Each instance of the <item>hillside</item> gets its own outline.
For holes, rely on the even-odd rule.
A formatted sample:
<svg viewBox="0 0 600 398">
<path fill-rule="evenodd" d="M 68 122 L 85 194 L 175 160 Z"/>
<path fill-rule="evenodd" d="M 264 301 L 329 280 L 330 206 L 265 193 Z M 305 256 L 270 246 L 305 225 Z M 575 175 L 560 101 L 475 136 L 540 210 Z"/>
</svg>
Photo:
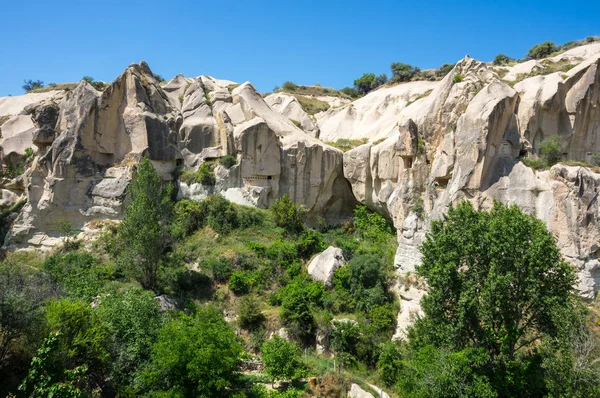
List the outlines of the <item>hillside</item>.
<svg viewBox="0 0 600 398">
<path fill-rule="evenodd" d="M 95 385 L 105 396 L 141 394 L 162 385 L 157 367 L 169 361 L 195 361 L 186 336 L 176 334 L 195 322 L 218 333 L 237 332 L 223 349 L 250 353 L 243 359 L 250 368 L 265 342 L 277 334 L 305 347 L 305 376 L 337 377 L 329 384 L 368 390 L 384 384 L 391 394 L 403 389 L 387 381 L 379 363 L 385 352 L 399 350 L 390 340 L 409 340 L 408 329 L 423 312 L 420 302 L 430 292 L 424 276 L 417 273 L 423 258 L 423 244 L 452 207 L 468 201 L 475 210 L 489 211 L 501 204 L 517 206 L 523 213 L 542 221 L 565 261 L 576 271 L 576 295 L 591 306 L 600 288 L 600 207 L 597 199 L 600 182 L 600 42 L 591 42 L 545 58 L 495 65 L 465 56 L 440 80 L 417 80 L 382 86 L 355 100 L 336 90 L 314 86 L 286 87 L 263 97 L 250 82 L 238 83 L 203 75 L 193 78 L 180 75 L 162 83 L 144 61 L 130 66 L 110 84 L 61 85 L 20 96 L 0 98 L 1 200 L 5 281 L 20 280 L 36 316 L 18 337 L 7 359 L 18 358 L 6 391 L 14 391 L 43 335 L 67 322 L 69 311 L 79 311 L 91 325 L 68 342 L 82 349 L 68 366 L 90 366 L 86 385 Z M 156 217 L 160 245 L 128 246 L 120 222 L 132 213 L 132 188 L 146 158 L 159 187 L 173 187 L 161 200 L 169 206 L 145 217 Z M 135 332 L 153 335 L 133 354 L 122 347 L 136 346 L 131 340 L 104 342 L 107 335 L 123 333 L 127 327 L 104 318 L 102 300 L 118 297 L 108 318 L 121 316 L 119 303 L 131 302 L 152 321 Z M 268 384 L 264 372 L 232 367 L 235 378 L 224 382 L 229 393 Z M 151 284 L 128 268 L 156 248 L 155 273 Z M 171 343 L 188 347 L 190 357 L 178 357 L 159 344 L 169 333 L 182 339 Z M 454 359 L 459 369 L 463 359 L 479 353 L 460 351 Z M 322 393 L 314 386 L 294 385 L 314 397 Z M 352 340 L 351 348 L 339 348 L 340 335 Z M 107 351 L 86 352 L 82 347 L 108 346 Z M 500 257 L 517 258 L 522 247 Z M 118 358 L 123 374 L 108 364 Z M 205 307 L 217 307 L 225 322 Z M 520 231 L 507 230 L 504 242 Z M 110 382 L 120 377 L 124 390 Z M 185 309 L 188 315 L 173 315 L 172 311 Z M 341 363 L 344 371 L 332 376 Z M 131 235 L 143 234 L 143 225 Z M 445 361 L 440 353 L 429 355 Z"/>
</svg>

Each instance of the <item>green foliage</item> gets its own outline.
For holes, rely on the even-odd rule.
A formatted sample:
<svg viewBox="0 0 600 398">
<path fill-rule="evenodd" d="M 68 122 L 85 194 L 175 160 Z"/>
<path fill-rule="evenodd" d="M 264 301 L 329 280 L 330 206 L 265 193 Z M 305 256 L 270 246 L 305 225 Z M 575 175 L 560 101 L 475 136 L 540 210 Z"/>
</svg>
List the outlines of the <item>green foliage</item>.
<svg viewBox="0 0 600 398">
<path fill-rule="evenodd" d="M 299 86 L 289 81 L 287 81 L 283 83 L 282 88 L 285 91 L 296 91 L 299 87 Z"/>
<path fill-rule="evenodd" d="M 452 71 L 453 67 L 454 69 L 455 64 L 444 64 L 438 68 L 435 72 L 436 77 L 441 78 L 442 78 Z"/>
<path fill-rule="evenodd" d="M 372 91 L 376 89 L 387 82 L 387 76 L 384 74 L 377 76 L 373 73 L 365 73 L 359 78 L 354 81 L 354 86 L 357 91 L 363 95 L 365 95 Z"/>
<path fill-rule="evenodd" d="M 238 320 L 240 327 L 249 330 L 256 330 L 267 320 L 262 312 L 262 302 L 254 295 L 249 295 L 242 298 L 239 305 L 238 316 Z"/>
<path fill-rule="evenodd" d="M 232 273 L 229 279 L 229 286 L 230 290 L 239 295 L 247 294 L 250 290 L 252 285 L 252 281 L 248 273 L 244 271 L 237 271 Z"/>
<path fill-rule="evenodd" d="M 401 350 L 401 344 L 396 341 L 389 341 L 381 345 L 377 365 L 377 370 L 379 378 L 381 379 L 386 387 L 393 387 L 401 377 L 403 369 L 402 358 L 403 354 Z"/>
<path fill-rule="evenodd" d="M 177 202 L 174 206 L 174 212 L 173 222 L 171 228 L 171 233 L 175 238 L 179 239 L 187 237 L 191 235 L 206 224 L 208 209 L 208 203 L 206 200 L 201 202 L 184 199 Z"/>
<path fill-rule="evenodd" d="M 237 165 L 237 159 L 235 156 L 231 155 L 227 155 L 222 157 L 221 157 L 219 161 L 221 165 L 222 165 L 228 169 L 229 169 L 235 165 L 236 163 Z"/>
<path fill-rule="evenodd" d="M 198 169 L 196 172 L 187 171 L 181 174 L 180 181 L 184 183 L 189 185 L 195 183 L 199 183 L 205 186 L 214 186 L 216 183 L 216 178 L 214 172 L 214 163 L 211 161 L 205 161 Z"/>
<path fill-rule="evenodd" d="M 14 343 L 20 340 L 26 341 L 33 340 L 37 331 L 42 325 L 44 301 L 55 294 L 53 286 L 43 279 L 41 274 L 27 266 L 23 266 L 9 262 L 0 265 L 0 371 L 3 367 L 5 358 L 9 356 Z"/>
<path fill-rule="evenodd" d="M 485 398 L 497 396 L 488 378 L 480 374 L 481 369 L 486 365 L 489 359 L 484 350 L 471 348 L 455 352 L 441 350 L 429 345 L 414 353 L 411 358 L 403 361 L 404 368 L 398 381 L 398 392 L 401 397 L 426 397 L 430 396 L 443 398 L 460 397 L 478 397 Z"/>
<path fill-rule="evenodd" d="M 297 244 L 297 252 L 300 257 L 304 259 L 308 259 L 314 254 L 316 254 L 326 249 L 326 245 L 322 235 L 313 229 L 308 228 L 303 231 L 300 235 Z"/>
<path fill-rule="evenodd" d="M 391 229 L 386 220 L 378 214 L 371 211 L 365 206 L 357 206 L 354 212 L 354 218 L 353 222 L 358 235 L 365 239 L 375 242 L 382 242 L 386 240 L 388 235 L 391 233 Z"/>
<path fill-rule="evenodd" d="M 95 81 L 94 78 L 93 78 L 89 76 L 85 76 L 81 79 L 91 85 L 95 88 L 95 89 L 100 90 L 104 89 L 106 85 L 104 82 L 99 81 Z"/>
<path fill-rule="evenodd" d="M 16 163 L 8 163 L 5 169 L 0 172 L 0 177 L 11 178 L 15 178 L 21 175 L 25 172 L 26 166 L 29 160 L 33 154 L 33 150 L 29 147 L 25 148 L 23 156 L 22 154 Z"/>
<path fill-rule="evenodd" d="M 125 210 L 125 216 L 118 228 L 118 238 L 122 248 L 119 255 L 119 260 L 125 270 L 145 288 L 154 289 L 158 288 L 158 274 L 160 262 L 165 252 L 170 243 L 168 227 L 172 211 L 171 197 L 172 191 L 172 184 L 167 184 L 163 189 L 161 179 L 148 158 L 144 158 L 140 163 L 133 180 L 129 187 L 129 203 Z"/>
<path fill-rule="evenodd" d="M 48 274 L 52 280 L 58 284 L 66 295 L 86 301 L 90 301 L 100 290 L 114 275 L 114 269 L 113 267 L 102 264 L 100 260 L 87 253 L 82 253 L 72 252 L 65 255 L 55 254 L 45 260 L 42 267 Z"/>
<path fill-rule="evenodd" d="M 294 381 L 304 376 L 305 370 L 300 361 L 299 353 L 296 344 L 285 340 L 276 335 L 276 336 L 262 345 L 261 350 L 261 356 L 265 366 L 265 372 L 274 380 L 281 380 Z"/>
<path fill-rule="evenodd" d="M 597 167 L 600 166 L 600 153 L 596 152 L 591 155 L 590 164 Z"/>
<path fill-rule="evenodd" d="M 39 80 L 34 80 L 36 81 L 29 79 L 31 80 L 24 80 L 24 84 L 22 87 L 24 91 L 28 93 L 36 89 L 42 88 L 45 86 L 44 85 L 43 81 Z"/>
<path fill-rule="evenodd" d="M 341 89 L 340 92 L 354 99 L 361 97 L 361 91 L 358 90 L 358 89 L 350 87 L 345 87 Z"/>
<path fill-rule="evenodd" d="M 153 72 L 153 77 L 160 83 L 167 81 L 159 74 L 155 73 L 154 73 Z"/>
<path fill-rule="evenodd" d="M 528 157 L 523 157 L 519 160 L 528 167 L 532 168 L 535 170 L 542 170 L 548 167 L 547 163 L 543 160 L 538 158 Z"/>
<path fill-rule="evenodd" d="M 207 217 L 207 225 L 217 232 L 223 234 L 229 233 L 238 226 L 238 220 L 236 211 L 232 203 L 220 195 L 213 195 L 206 199 L 208 216 Z"/>
<path fill-rule="evenodd" d="M 526 54 L 526 59 L 530 60 L 533 59 L 540 59 L 545 58 L 549 56 L 561 48 L 549 40 L 540 44 L 536 44 L 529 50 L 527 56 Z"/>
<path fill-rule="evenodd" d="M 457 74 L 454 75 L 452 82 L 455 83 L 459 83 L 463 81 L 464 77 L 463 75 L 457 73 Z"/>
<path fill-rule="evenodd" d="M 319 100 L 313 97 L 304 96 L 300 95 L 295 95 L 296 98 L 305 112 L 310 115 L 314 115 L 320 112 L 327 111 L 330 107 L 329 103 Z"/>
<path fill-rule="evenodd" d="M 551 166 L 557 163 L 562 159 L 561 138 L 560 136 L 556 134 L 544 140 L 540 144 L 540 155 L 547 165 Z"/>
<path fill-rule="evenodd" d="M 420 72 L 420 68 L 407 64 L 394 62 L 389 66 L 392 72 L 392 76 L 389 82 L 407 82 L 411 80 L 415 75 Z"/>
<path fill-rule="evenodd" d="M 19 388 L 20 395 L 28 397 L 79 398 L 84 396 L 82 392 L 78 387 L 87 370 L 86 366 L 79 366 L 71 370 L 61 368 L 56 366 L 53 361 L 58 349 L 60 333 L 56 332 L 52 332 L 43 342 L 36 355 L 33 359 L 28 373 Z"/>
<path fill-rule="evenodd" d="M 494 58 L 493 63 L 495 65 L 499 65 L 497 66 L 504 65 L 505 65 L 515 60 L 511 58 L 504 54 L 500 53 Z"/>
<path fill-rule="evenodd" d="M 340 138 L 333 142 L 327 142 L 327 144 L 335 147 L 345 152 L 356 147 L 367 143 L 369 141 L 366 138 L 353 140 L 344 138 Z"/>
<path fill-rule="evenodd" d="M 526 380 L 539 371 L 539 362 L 536 358 L 535 347 L 545 337 L 556 336 L 559 325 L 555 315 L 559 311 L 572 311 L 573 289 L 575 278 L 574 269 L 562 260 L 554 239 L 541 221 L 526 215 L 516 206 L 508 207 L 497 202 L 489 213 L 476 211 L 466 200 L 455 208 L 450 208 L 445 219 L 432 222 L 431 230 L 422 246 L 422 265 L 417 268 L 419 275 L 427 279 L 430 291 L 420 302 L 426 317 L 418 319 L 409 332 L 410 344 L 420 348 L 430 345 L 456 352 L 470 348 L 484 350 L 489 356 L 488 376 L 494 375 L 495 388 L 522 394 L 531 394 L 537 387 Z"/>
<path fill-rule="evenodd" d="M 22 200 L 7 208 L 0 211 L 0 241 L 3 242 L 11 226 L 14 219 L 10 216 L 14 213 L 19 213 L 23 207 L 26 203 L 26 200 Z"/>
<path fill-rule="evenodd" d="M 210 271 L 214 280 L 218 282 L 224 282 L 228 281 L 230 277 L 232 272 L 232 268 L 230 262 L 224 257 L 217 258 L 209 258 L 203 262 L 202 266 Z"/>
<path fill-rule="evenodd" d="M 101 303 L 98 309 L 98 315 L 106 328 L 107 340 L 107 348 L 110 354 L 110 376 L 113 381 L 113 385 L 122 393 L 134 385 L 134 379 L 141 364 L 149 359 L 151 346 L 156 339 L 161 323 L 158 311 L 158 305 L 151 292 L 140 289 L 134 289 L 130 288 L 107 295 L 101 298 Z"/>
<path fill-rule="evenodd" d="M 296 278 L 293 282 L 279 290 L 278 297 L 281 304 L 281 311 L 280 315 L 282 320 L 288 329 L 299 339 L 303 341 L 309 341 L 313 339 L 317 324 L 316 325 L 315 309 L 322 306 L 324 293 L 323 284 L 307 280 L 307 278 Z"/>
<path fill-rule="evenodd" d="M 182 396 L 208 397 L 223 396 L 236 379 L 239 362 L 244 351 L 237 336 L 225 321 L 218 310 L 210 308 L 198 310 L 195 315 L 182 314 L 166 323 L 159 333 L 157 342 L 152 346 L 150 363 L 142 377 L 143 390 L 147 391 L 149 396 Z"/>
<path fill-rule="evenodd" d="M 358 345 L 360 338 L 359 328 L 356 322 L 350 321 L 333 321 L 333 326 L 330 338 L 330 346 L 333 351 L 340 360 L 342 364 L 347 366 L 356 360 L 356 346 Z"/>
<path fill-rule="evenodd" d="M 280 198 L 278 199 L 271 205 L 270 210 L 274 217 L 277 225 L 285 229 L 289 234 L 300 234 L 304 229 L 304 222 L 306 219 L 307 212 L 302 206 L 294 204 L 291 199 L 286 193 Z"/>
</svg>

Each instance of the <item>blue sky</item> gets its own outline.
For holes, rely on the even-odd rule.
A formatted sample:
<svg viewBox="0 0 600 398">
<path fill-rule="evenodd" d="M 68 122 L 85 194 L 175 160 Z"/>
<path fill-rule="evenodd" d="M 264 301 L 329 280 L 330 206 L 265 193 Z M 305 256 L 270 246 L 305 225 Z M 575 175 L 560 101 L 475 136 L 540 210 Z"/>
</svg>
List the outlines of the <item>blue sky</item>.
<svg viewBox="0 0 600 398">
<path fill-rule="evenodd" d="M 403 62 L 427 68 L 457 61 L 466 55 L 489 62 L 499 51 L 518 58 L 523 56 L 532 45 L 547 40 L 561 43 L 600 34 L 600 1 L 409 1 L 215 1 L 172 0 L 168 2 L 128 0 L 114 1 L 23 1 L 3 0 L 0 14 L 0 96 L 22 94 L 23 79 L 40 79 L 46 83 L 79 81 L 85 74 L 98 80 L 113 81 L 130 63 L 146 60 L 154 72 L 168 78 L 180 73 L 190 76 L 205 74 L 240 82 L 249 80 L 261 91 L 268 91 L 287 80 L 306 85 L 316 83 L 337 88 L 348 86 L 364 72 L 388 73 L 390 62 Z"/>
</svg>

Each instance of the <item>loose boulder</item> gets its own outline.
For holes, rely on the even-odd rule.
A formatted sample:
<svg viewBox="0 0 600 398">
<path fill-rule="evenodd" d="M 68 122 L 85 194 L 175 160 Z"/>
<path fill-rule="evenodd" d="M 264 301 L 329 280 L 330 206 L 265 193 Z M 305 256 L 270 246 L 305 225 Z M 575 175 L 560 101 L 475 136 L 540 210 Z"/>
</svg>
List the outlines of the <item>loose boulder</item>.
<svg viewBox="0 0 600 398">
<path fill-rule="evenodd" d="M 330 286 L 333 280 L 333 277 L 335 270 L 341 267 L 346 263 L 341 249 L 331 246 L 311 260 L 308 266 L 308 272 L 313 280 L 323 282 L 326 286 Z"/>
</svg>

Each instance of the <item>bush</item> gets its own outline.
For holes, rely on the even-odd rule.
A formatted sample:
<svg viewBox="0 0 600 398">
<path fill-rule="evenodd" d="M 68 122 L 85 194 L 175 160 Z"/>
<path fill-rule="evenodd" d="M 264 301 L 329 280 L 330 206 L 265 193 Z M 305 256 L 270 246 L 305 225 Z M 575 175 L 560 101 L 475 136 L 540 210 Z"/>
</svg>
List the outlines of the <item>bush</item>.
<svg viewBox="0 0 600 398">
<path fill-rule="evenodd" d="M 208 212 L 207 223 L 212 229 L 219 233 L 224 234 L 229 233 L 238 226 L 237 213 L 232 203 L 220 195 L 211 195 L 206 199 Z"/>
<path fill-rule="evenodd" d="M 452 81 L 454 83 L 459 83 L 463 81 L 464 77 L 463 75 L 459 74 L 455 74 Z"/>
<path fill-rule="evenodd" d="M 385 242 L 392 232 L 390 227 L 385 219 L 380 215 L 370 210 L 365 206 L 357 206 L 354 212 L 354 216 L 353 223 L 356 229 L 357 234 L 364 239 L 376 242 Z"/>
<path fill-rule="evenodd" d="M 533 59 L 540 59 L 545 58 L 549 56 L 561 48 L 551 41 L 547 41 L 540 44 L 536 44 L 529 50 L 527 56 L 526 54 L 526 59 L 530 60 Z"/>
<path fill-rule="evenodd" d="M 420 68 L 407 64 L 394 62 L 390 66 L 392 72 L 392 76 L 390 80 L 392 82 L 405 82 L 410 81 L 419 71 L 420 73 Z"/>
<path fill-rule="evenodd" d="M 237 159 L 235 156 L 231 155 L 227 155 L 220 158 L 220 164 L 229 169 L 235 165 L 236 163 L 237 165 Z"/>
<path fill-rule="evenodd" d="M 305 229 L 301 234 L 298 241 L 297 246 L 297 252 L 300 257 L 304 259 L 308 259 L 314 254 L 318 253 L 326 249 L 326 245 L 322 235 L 318 232 L 312 229 Z"/>
<path fill-rule="evenodd" d="M 294 204 L 287 194 L 277 200 L 271 205 L 270 209 L 275 219 L 276 224 L 280 227 L 284 228 L 288 233 L 295 234 L 300 234 L 304 229 L 304 224 L 307 214 L 306 210 L 302 206 Z"/>
<path fill-rule="evenodd" d="M 298 85 L 295 84 L 289 81 L 287 81 L 282 85 L 282 89 L 285 91 L 294 91 L 298 89 L 299 88 Z"/>
<path fill-rule="evenodd" d="M 249 330 L 256 330 L 267 320 L 262 312 L 262 302 L 254 295 L 244 296 L 241 300 L 238 311 L 238 320 L 240 327 Z"/>
<path fill-rule="evenodd" d="M 591 155 L 590 164 L 593 166 L 600 166 L 600 153 L 596 152 Z"/>
<path fill-rule="evenodd" d="M 456 64 L 444 64 L 437 69 L 436 68 L 435 75 L 439 78 L 441 78 L 445 76 L 449 73 L 451 72 L 455 65 Z"/>
<path fill-rule="evenodd" d="M 303 377 L 306 372 L 300 361 L 299 353 L 296 344 L 282 339 L 278 335 L 261 346 L 261 356 L 265 366 L 265 372 L 274 380 L 282 380 L 293 381 Z"/>
<path fill-rule="evenodd" d="M 194 316 L 180 314 L 178 318 L 171 320 L 160 330 L 157 341 L 152 347 L 151 362 L 140 379 L 144 391 L 156 396 L 187 397 L 197 396 L 202 397 L 214 397 L 227 395 L 227 391 L 237 378 L 238 366 L 244 352 L 239 339 L 223 318 L 222 314 L 216 309 L 207 308 L 198 310 Z"/>
<path fill-rule="evenodd" d="M 231 277 L 229 279 L 229 286 L 230 290 L 234 292 L 235 294 L 240 295 L 247 294 L 250 290 L 252 283 L 252 281 L 249 276 L 247 272 L 241 271 L 237 271 L 232 273 Z"/>
<path fill-rule="evenodd" d="M 232 268 L 230 262 L 224 257 L 217 258 L 210 258 L 206 260 L 202 263 L 202 266 L 210 271 L 212 275 L 214 280 L 218 282 L 223 282 L 228 281 L 231 276 L 232 272 Z"/>
<path fill-rule="evenodd" d="M 562 158 L 561 141 L 561 137 L 558 135 L 554 135 L 544 140 L 540 144 L 540 155 L 547 165 L 551 166 L 559 162 Z"/>
<path fill-rule="evenodd" d="M 494 58 L 493 63 L 494 65 L 498 65 L 498 66 L 507 64 L 510 62 L 514 61 L 515 60 L 511 58 L 504 54 L 500 53 Z"/>
<path fill-rule="evenodd" d="M 200 167 L 198 171 L 198 181 L 203 185 L 210 186 L 214 186 L 216 182 L 216 178 L 214 172 L 214 164 L 211 162 L 204 162 Z"/>
<path fill-rule="evenodd" d="M 28 93 L 36 89 L 45 87 L 44 86 L 43 81 L 39 80 L 24 80 L 24 84 L 22 87 L 24 91 Z"/>
<path fill-rule="evenodd" d="M 321 283 L 311 281 L 301 278 L 280 289 L 278 295 L 282 306 L 280 315 L 285 325 L 297 338 L 306 342 L 313 339 L 316 328 L 316 319 L 312 308 L 321 306 L 324 294 L 324 289 Z"/>
<path fill-rule="evenodd" d="M 237 206 L 237 213 L 238 223 L 240 228 L 248 228 L 254 226 L 259 226 L 263 225 L 265 218 L 265 212 L 256 208 L 248 206 Z"/>
<path fill-rule="evenodd" d="M 191 235 L 206 224 L 206 220 L 208 216 L 208 201 L 203 201 L 199 202 L 186 199 L 182 199 L 175 204 L 174 209 L 174 219 L 171 228 L 171 232 L 174 237 L 179 239 L 187 237 Z"/>
<path fill-rule="evenodd" d="M 345 87 L 340 90 L 340 92 L 354 99 L 354 98 L 358 98 L 361 96 L 361 92 L 358 89 L 349 87 Z"/>
<path fill-rule="evenodd" d="M 530 157 L 522 157 L 524 158 L 520 158 L 521 162 L 526 166 L 531 168 L 535 170 L 540 170 L 544 169 L 548 167 L 547 163 L 544 160 L 536 158 Z"/>
<path fill-rule="evenodd" d="M 387 76 L 384 74 L 377 76 L 373 73 L 365 73 L 359 78 L 354 81 L 354 85 L 357 91 L 364 95 L 374 90 L 387 82 Z"/>
</svg>

